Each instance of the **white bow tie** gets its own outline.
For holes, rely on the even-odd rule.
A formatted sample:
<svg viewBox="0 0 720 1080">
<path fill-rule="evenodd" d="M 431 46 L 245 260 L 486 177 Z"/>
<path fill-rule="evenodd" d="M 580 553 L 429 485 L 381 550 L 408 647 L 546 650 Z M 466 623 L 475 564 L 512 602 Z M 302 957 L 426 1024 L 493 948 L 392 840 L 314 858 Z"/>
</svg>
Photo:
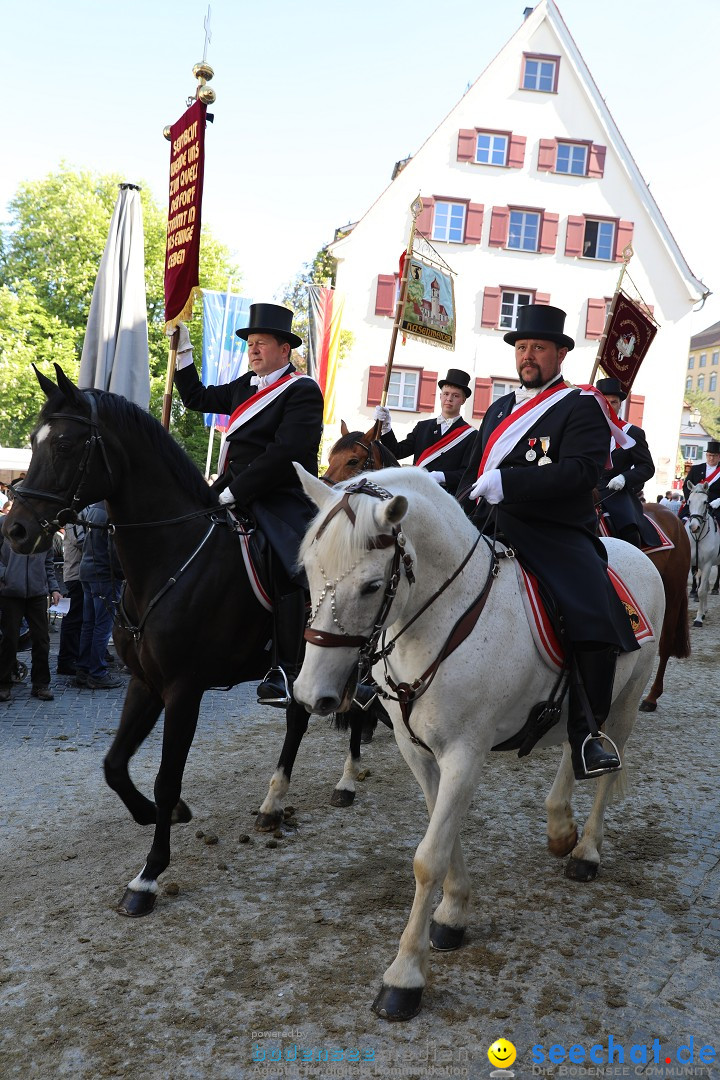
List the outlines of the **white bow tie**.
<svg viewBox="0 0 720 1080">
<path fill-rule="evenodd" d="M 538 389 L 534 388 L 530 388 L 523 386 L 521 386 L 515 389 L 515 395 L 516 403 L 519 404 L 531 399 L 538 395 Z"/>
<path fill-rule="evenodd" d="M 250 384 L 258 387 L 259 390 L 265 389 L 267 384 L 265 376 L 261 376 L 253 375 L 250 380 Z"/>
</svg>

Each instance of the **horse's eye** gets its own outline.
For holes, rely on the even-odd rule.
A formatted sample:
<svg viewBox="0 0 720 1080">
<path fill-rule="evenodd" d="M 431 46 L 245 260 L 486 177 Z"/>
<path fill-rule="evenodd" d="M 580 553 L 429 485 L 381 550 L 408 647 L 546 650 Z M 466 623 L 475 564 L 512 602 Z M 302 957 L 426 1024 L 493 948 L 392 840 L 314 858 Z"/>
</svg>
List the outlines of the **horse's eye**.
<svg viewBox="0 0 720 1080">
<path fill-rule="evenodd" d="M 62 436 L 59 436 L 55 444 L 55 449 L 58 454 L 68 454 L 72 448 L 68 439 Z"/>
<path fill-rule="evenodd" d="M 348 464 L 350 466 L 354 466 L 358 464 L 359 464 L 359 458 L 355 457 L 349 459 Z"/>
<path fill-rule="evenodd" d="M 373 581 L 366 585 L 361 589 L 361 595 L 371 595 L 377 592 L 382 586 L 382 581 Z"/>
</svg>

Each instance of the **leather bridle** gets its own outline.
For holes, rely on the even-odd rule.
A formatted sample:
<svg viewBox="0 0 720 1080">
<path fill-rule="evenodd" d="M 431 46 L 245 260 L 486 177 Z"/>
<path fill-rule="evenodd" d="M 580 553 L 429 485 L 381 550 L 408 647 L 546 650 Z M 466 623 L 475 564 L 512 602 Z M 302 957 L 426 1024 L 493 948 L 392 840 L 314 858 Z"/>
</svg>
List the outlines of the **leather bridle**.
<svg viewBox="0 0 720 1080">
<path fill-rule="evenodd" d="M 100 454 L 108 479 L 112 481 L 112 471 L 98 423 L 97 403 L 94 394 L 84 392 L 85 399 L 90 405 L 90 417 L 69 413 L 54 413 L 44 417 L 43 422 L 58 419 L 73 421 L 88 427 L 89 431 L 76 472 L 67 494 L 63 495 L 28 487 L 24 481 L 13 489 L 14 497 L 25 504 L 30 498 L 59 504 L 63 507 L 52 520 L 40 517 L 30 504 L 27 508 L 44 534 L 50 535 L 66 524 L 76 522 L 78 510 L 82 508 L 81 492 L 95 457 Z"/>
</svg>

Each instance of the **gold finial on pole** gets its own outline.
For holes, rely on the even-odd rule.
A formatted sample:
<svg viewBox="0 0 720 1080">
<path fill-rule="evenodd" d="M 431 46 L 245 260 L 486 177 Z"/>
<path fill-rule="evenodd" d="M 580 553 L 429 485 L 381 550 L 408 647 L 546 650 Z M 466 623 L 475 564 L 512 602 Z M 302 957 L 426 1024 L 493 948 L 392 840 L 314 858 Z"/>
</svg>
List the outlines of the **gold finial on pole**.
<svg viewBox="0 0 720 1080">
<path fill-rule="evenodd" d="M 212 39 L 211 30 L 211 9 L 208 5 L 207 15 L 204 20 L 205 38 L 202 61 L 193 65 L 192 72 L 198 83 L 195 94 L 186 100 L 189 107 L 195 99 L 206 105 L 212 105 L 216 100 L 216 92 L 206 84 L 214 78 L 214 70 L 207 62 L 207 56 L 208 46 Z M 166 140 L 171 141 L 171 128 L 168 124 L 163 130 L 163 135 Z"/>
</svg>

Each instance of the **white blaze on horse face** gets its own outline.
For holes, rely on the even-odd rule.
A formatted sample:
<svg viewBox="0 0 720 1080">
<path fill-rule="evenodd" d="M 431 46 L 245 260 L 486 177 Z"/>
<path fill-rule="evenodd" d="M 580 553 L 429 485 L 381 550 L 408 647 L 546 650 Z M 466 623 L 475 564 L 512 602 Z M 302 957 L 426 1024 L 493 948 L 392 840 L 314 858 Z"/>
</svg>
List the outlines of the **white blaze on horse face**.
<svg viewBox="0 0 720 1080">
<path fill-rule="evenodd" d="M 35 443 L 39 446 L 49 435 L 51 430 L 50 425 L 46 423 L 38 430 L 35 436 Z"/>
</svg>

